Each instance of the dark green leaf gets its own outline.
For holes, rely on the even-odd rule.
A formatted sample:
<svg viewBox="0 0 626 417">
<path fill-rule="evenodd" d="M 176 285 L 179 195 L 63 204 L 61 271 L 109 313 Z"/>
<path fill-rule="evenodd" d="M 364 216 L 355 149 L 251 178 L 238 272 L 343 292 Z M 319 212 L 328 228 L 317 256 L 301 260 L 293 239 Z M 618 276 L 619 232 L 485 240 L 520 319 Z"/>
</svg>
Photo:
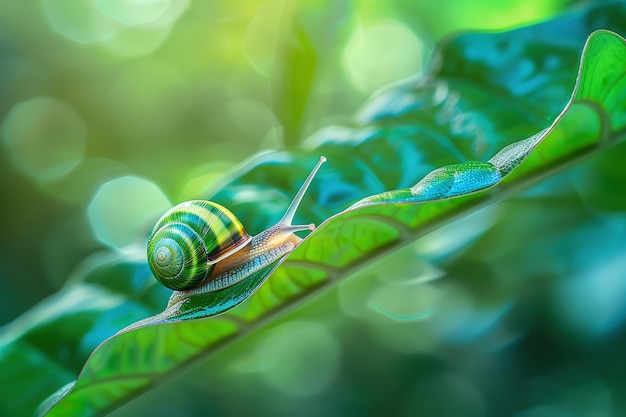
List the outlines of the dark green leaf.
<svg viewBox="0 0 626 417">
<path fill-rule="evenodd" d="M 610 31 L 598 31 L 590 36 L 582 56 L 578 80 L 571 101 L 551 126 L 528 138 L 505 147 L 487 162 L 466 162 L 435 169 L 411 188 L 387 192 L 363 199 L 345 211 L 327 220 L 298 247 L 274 273 L 267 285 L 251 296 L 245 310 L 240 310 L 222 319 L 214 319 L 201 327 L 206 333 L 196 339 L 199 322 L 178 320 L 211 316 L 225 304 L 236 304 L 250 291 L 254 291 L 274 269 L 274 265 L 225 292 L 226 299 L 214 293 L 192 296 L 160 314 L 136 325 L 145 327 L 122 333 L 99 347 L 88 362 L 74 387 L 53 410 L 64 412 L 75 407 L 100 409 L 119 400 L 120 391 L 129 394 L 143 389 L 171 369 L 196 357 L 203 351 L 246 327 L 244 323 L 265 315 L 278 305 L 285 305 L 302 293 L 312 291 L 312 287 L 320 288 L 320 280 L 328 285 L 391 247 L 407 243 L 458 213 L 477 208 L 499 197 L 510 188 L 522 183 L 527 185 L 541 178 L 546 170 L 558 170 L 575 160 L 611 145 L 623 135 L 625 130 L 624 101 L 618 99 L 626 79 L 626 41 Z M 149 358 L 161 358 L 161 368 L 151 370 L 137 359 L 137 349 Z M 112 377 L 114 382 L 122 375 L 127 375 L 124 385 L 106 386 Z M 495 186 L 510 173 L 512 178 L 502 190 Z M 159 323 L 176 320 L 171 328 Z M 317 271 L 318 278 L 310 280 L 311 271 Z M 235 317 L 242 319 L 241 323 L 231 322 Z M 179 344 L 192 345 L 184 350 Z M 172 354 L 175 345 L 176 355 Z"/>
<path fill-rule="evenodd" d="M 276 220 L 276 204 L 286 204 L 319 154 L 326 154 L 331 162 L 313 186 L 308 205 L 297 214 L 304 222 L 327 220 L 274 273 L 247 301 L 223 316 L 209 320 L 187 320 L 144 327 L 119 334 L 100 346 L 91 356 L 75 385 L 67 386 L 41 408 L 41 413 L 52 407 L 51 415 L 80 410 L 85 413 L 102 413 L 121 404 L 224 343 L 259 326 L 262 321 L 326 287 L 374 260 L 448 221 L 513 192 L 615 143 L 624 133 L 624 69 L 623 40 L 606 32 L 596 33 L 586 53 L 575 102 L 551 130 L 543 131 L 566 105 L 576 79 L 576 66 L 585 38 L 595 29 L 606 28 L 625 33 L 626 12 L 620 2 L 580 11 L 552 21 L 502 34 L 465 34 L 440 47 L 440 66 L 434 66 L 425 80 L 394 87 L 374 97 L 358 116 L 361 126 L 353 129 L 329 128 L 313 136 L 304 145 L 311 154 L 270 154 L 258 159 L 213 198 L 231 208 L 253 234 Z M 158 312 L 165 304 L 169 292 L 155 285 L 143 260 L 121 258 L 87 264 L 68 287 L 4 330 L 2 348 L 3 386 L 10 385 L 17 375 L 32 374 L 34 383 L 27 391 L 3 390 L 2 411 L 10 415 L 28 414 L 52 389 L 70 382 L 88 353 L 104 339 L 134 321 Z M 469 196 L 416 204 L 420 198 L 410 189 L 432 170 L 451 163 L 418 187 L 436 198 L 453 196 L 463 192 L 477 192 Z M 183 314 L 197 315 L 212 314 L 210 305 L 193 302 Z M 524 137 L 531 137 L 508 148 L 498 157 L 492 157 L 511 142 Z M 477 173 L 482 178 L 466 187 L 463 182 Z M 17 364 L 6 366 L 17 353 L 21 355 Z M 480 192 L 503 177 L 503 183 Z M 340 212 L 359 200 L 363 200 L 348 211 Z M 242 196 L 260 196 L 253 201 Z"/>
</svg>

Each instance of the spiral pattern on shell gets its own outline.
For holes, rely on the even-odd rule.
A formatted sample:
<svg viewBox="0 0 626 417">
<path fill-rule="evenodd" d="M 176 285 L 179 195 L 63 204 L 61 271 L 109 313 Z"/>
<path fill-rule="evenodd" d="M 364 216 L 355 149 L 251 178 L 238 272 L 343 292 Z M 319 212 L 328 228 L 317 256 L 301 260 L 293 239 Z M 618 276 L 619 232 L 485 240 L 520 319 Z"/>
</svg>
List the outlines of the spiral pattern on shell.
<svg viewBox="0 0 626 417">
<path fill-rule="evenodd" d="M 226 208 L 216 203 L 200 200 L 192 200 L 177 205 L 165 213 L 157 223 L 149 236 L 147 252 L 149 265 L 157 280 L 166 287 L 178 291 L 192 289 L 202 284 L 213 272 L 216 260 L 228 252 L 233 252 L 243 247 L 250 241 L 250 237 L 236 217 Z"/>
</svg>

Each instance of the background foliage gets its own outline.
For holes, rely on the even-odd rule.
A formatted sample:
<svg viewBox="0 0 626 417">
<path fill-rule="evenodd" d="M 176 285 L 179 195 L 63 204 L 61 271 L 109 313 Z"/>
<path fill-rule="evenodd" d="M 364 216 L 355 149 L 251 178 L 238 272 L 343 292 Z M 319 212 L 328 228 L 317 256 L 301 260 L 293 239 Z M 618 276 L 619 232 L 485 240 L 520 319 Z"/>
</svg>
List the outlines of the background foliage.
<svg viewBox="0 0 626 417">
<path fill-rule="evenodd" d="M 81 259 L 109 245 L 130 252 L 156 214 L 172 202 L 208 194 L 223 172 L 257 150 L 292 146 L 324 124 L 346 121 L 374 89 L 420 71 L 434 41 L 456 30 L 470 28 L 502 28 L 551 15 L 567 4 L 556 2 L 475 3 L 472 9 L 414 2 L 303 4 L 295 12 L 278 3 L 181 2 L 155 19 L 145 9 L 142 14 L 104 9 L 94 26 L 82 26 L 94 9 L 78 7 L 82 2 L 43 2 L 32 4 L 0 4 L 1 111 L 5 115 L 1 148 L 4 204 L 2 252 L 3 322 L 9 321 L 61 286 Z M 160 412 L 236 414 L 253 409 L 268 415 L 370 414 L 497 415 L 516 413 L 523 415 L 618 415 L 625 410 L 620 398 L 624 271 L 624 201 L 618 191 L 624 182 L 617 163 L 624 152 L 618 149 L 514 199 L 502 202 L 424 239 L 328 293 L 321 299 L 215 356 L 198 367 L 119 410 L 119 415 L 150 415 Z M 315 58 L 305 67 L 314 69 L 299 86 L 275 81 L 289 76 L 289 58 L 275 63 L 276 49 L 288 42 L 276 29 L 276 18 L 288 19 L 295 14 L 304 22 Z M 56 130 L 70 142 L 21 147 L 7 138 L 25 136 L 36 139 Z M 290 115 L 280 99 L 295 94 L 307 117 L 303 123 Z M 144 205 L 133 207 L 123 202 L 128 193 L 142 193 Z M 377 51 L 375 41 L 386 36 L 398 46 L 397 56 L 383 44 Z M 375 66 L 386 51 L 396 66 Z M 36 118 L 42 122 L 33 128 L 19 121 Z"/>
</svg>

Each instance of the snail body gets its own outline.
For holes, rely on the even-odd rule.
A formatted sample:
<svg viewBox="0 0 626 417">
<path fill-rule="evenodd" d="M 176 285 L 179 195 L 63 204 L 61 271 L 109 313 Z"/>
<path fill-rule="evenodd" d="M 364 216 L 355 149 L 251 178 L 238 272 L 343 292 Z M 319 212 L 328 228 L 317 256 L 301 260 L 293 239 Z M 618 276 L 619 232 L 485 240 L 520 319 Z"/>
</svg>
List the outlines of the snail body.
<svg viewBox="0 0 626 417">
<path fill-rule="evenodd" d="M 322 156 L 303 184 L 280 221 L 275 225 L 254 236 L 250 236 L 232 212 L 226 208 L 216 203 L 202 200 L 192 200 L 178 204 L 166 212 L 155 225 L 148 239 L 147 252 L 149 265 L 157 280 L 162 284 L 175 291 L 170 300 L 169 306 L 191 294 L 216 291 L 233 285 L 291 252 L 302 239 L 293 233 L 305 230 L 314 230 L 315 225 L 291 225 L 293 217 L 306 191 L 325 158 Z"/>
</svg>

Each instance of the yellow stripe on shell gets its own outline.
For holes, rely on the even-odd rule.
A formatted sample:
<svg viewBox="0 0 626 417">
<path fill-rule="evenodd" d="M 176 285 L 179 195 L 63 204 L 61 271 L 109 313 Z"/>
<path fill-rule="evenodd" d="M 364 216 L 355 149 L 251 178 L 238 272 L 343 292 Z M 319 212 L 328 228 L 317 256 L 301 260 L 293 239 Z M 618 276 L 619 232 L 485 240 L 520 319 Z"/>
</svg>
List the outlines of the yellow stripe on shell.
<svg viewBox="0 0 626 417">
<path fill-rule="evenodd" d="M 219 247 L 216 255 L 226 251 L 244 237 L 246 233 L 238 219 L 227 209 L 219 204 L 207 201 L 195 201 L 190 212 L 204 219 L 206 223 L 200 234 L 203 239 L 205 239 L 210 230 L 212 234 L 216 237 Z"/>
</svg>

